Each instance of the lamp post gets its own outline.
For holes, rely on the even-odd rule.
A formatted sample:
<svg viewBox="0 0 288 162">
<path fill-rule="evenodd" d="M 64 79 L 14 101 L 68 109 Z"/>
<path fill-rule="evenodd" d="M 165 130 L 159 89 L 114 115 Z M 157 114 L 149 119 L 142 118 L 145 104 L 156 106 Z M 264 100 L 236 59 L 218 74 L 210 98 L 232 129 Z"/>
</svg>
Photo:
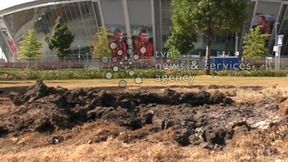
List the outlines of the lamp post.
<svg viewBox="0 0 288 162">
<path fill-rule="evenodd" d="M 279 23 L 277 21 L 274 25 L 275 34 L 274 38 L 275 36 L 275 43 L 274 47 L 275 55 L 275 70 L 279 70 L 280 68 L 279 62 L 280 56 L 280 49 L 278 45 L 277 35 L 278 35 L 277 27 Z"/>
<path fill-rule="evenodd" d="M 82 46 L 78 45 L 79 49 L 78 56 L 78 60 L 80 63 L 80 47 Z"/>
<path fill-rule="evenodd" d="M 239 46 L 238 48 L 239 41 L 239 37 L 237 31 L 235 34 L 235 56 L 239 56 L 239 48 L 238 50 Z"/>
<path fill-rule="evenodd" d="M 86 62 L 90 61 L 89 60 L 89 54 L 90 53 L 86 52 Z"/>
</svg>

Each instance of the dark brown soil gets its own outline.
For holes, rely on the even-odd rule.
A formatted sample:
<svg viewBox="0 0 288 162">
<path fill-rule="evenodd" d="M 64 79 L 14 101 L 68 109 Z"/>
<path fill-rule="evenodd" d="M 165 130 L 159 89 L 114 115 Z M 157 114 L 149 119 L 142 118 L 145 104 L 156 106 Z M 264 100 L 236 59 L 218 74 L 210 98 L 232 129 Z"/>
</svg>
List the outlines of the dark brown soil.
<svg viewBox="0 0 288 162">
<path fill-rule="evenodd" d="M 140 140 L 151 140 L 151 136 L 160 134 L 164 132 L 170 132 L 171 136 L 168 138 L 183 146 L 202 146 L 209 149 L 222 149 L 237 133 L 244 133 L 258 131 L 259 127 L 253 127 L 252 124 L 271 118 L 279 109 L 278 105 L 286 99 L 279 100 L 277 97 L 266 97 L 254 103 L 248 103 L 236 104 L 233 100 L 217 90 L 211 93 L 209 93 L 202 88 L 196 92 L 183 93 L 177 92 L 171 89 L 164 89 L 162 93 L 151 93 L 143 90 L 136 92 L 117 92 L 92 88 L 88 89 L 80 89 L 70 90 L 59 87 L 55 88 L 46 86 L 42 81 L 38 81 L 33 87 L 29 87 L 25 90 L 19 90 L 18 93 L 10 93 L 9 96 L 15 105 L 13 109 L 0 118 L 0 139 L 7 135 L 18 136 L 33 132 L 48 133 L 52 134 L 51 144 L 57 144 L 69 139 L 61 136 L 56 136 L 56 134 L 62 131 L 68 131 L 85 124 L 103 121 L 115 124 L 120 127 L 114 130 L 108 129 L 104 129 L 91 139 L 89 143 L 106 141 L 109 137 L 117 138 L 127 143 L 136 142 Z M 242 87 L 245 88 L 260 89 L 260 87 Z M 223 87 L 211 86 L 210 88 L 217 89 Z M 226 88 L 236 88 L 234 87 L 224 87 Z M 6 89 L 4 93 L 8 94 Z"/>
</svg>

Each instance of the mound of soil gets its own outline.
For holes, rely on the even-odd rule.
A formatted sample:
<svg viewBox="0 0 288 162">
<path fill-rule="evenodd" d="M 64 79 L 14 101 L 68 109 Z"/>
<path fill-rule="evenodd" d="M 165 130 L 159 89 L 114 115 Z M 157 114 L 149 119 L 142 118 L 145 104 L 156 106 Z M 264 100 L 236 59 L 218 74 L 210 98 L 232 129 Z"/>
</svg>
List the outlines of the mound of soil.
<svg viewBox="0 0 288 162">
<path fill-rule="evenodd" d="M 69 90 L 59 87 L 55 88 L 46 86 L 42 81 L 38 81 L 35 85 L 27 89 L 27 92 L 10 94 L 11 101 L 18 107 L 8 115 L 0 119 L 0 136 L 7 134 L 20 135 L 29 132 L 54 132 L 60 130 L 70 129 L 89 122 L 102 121 L 108 121 L 126 129 L 124 134 L 119 132 L 114 136 L 128 143 L 146 139 L 154 134 L 168 130 L 173 132 L 170 138 L 182 146 L 197 145 L 212 149 L 224 147 L 229 139 L 232 139 L 235 134 L 253 130 L 250 125 L 257 121 L 261 121 L 271 117 L 271 116 L 278 108 L 279 100 L 271 98 L 266 98 L 256 103 L 248 103 L 238 104 L 234 103 L 232 99 L 217 91 L 209 93 L 201 89 L 197 92 L 181 93 L 170 89 L 166 89 L 160 94 L 152 93 L 145 91 L 134 93 L 119 93 L 91 88 L 89 89 L 81 89 Z M 107 140 L 107 136 L 101 134 L 104 138 L 99 138 Z M 97 138 L 90 141 L 102 141 Z"/>
</svg>

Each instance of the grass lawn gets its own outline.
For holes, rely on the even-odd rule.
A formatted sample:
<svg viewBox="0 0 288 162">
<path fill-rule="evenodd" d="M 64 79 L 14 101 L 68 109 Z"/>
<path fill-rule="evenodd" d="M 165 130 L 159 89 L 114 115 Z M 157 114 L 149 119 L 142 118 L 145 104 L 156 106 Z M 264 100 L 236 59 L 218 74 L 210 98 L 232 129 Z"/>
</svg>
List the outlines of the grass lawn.
<svg viewBox="0 0 288 162">
<path fill-rule="evenodd" d="M 288 87 L 288 77 L 285 78 L 281 77 L 234 77 L 202 76 L 197 76 L 191 85 L 222 85 L 245 86 L 263 86 L 268 87 L 277 85 L 279 87 Z M 120 79 L 107 80 L 105 79 L 95 79 L 91 80 L 50 80 L 44 82 L 49 86 L 60 86 L 68 88 L 89 87 L 117 86 L 118 86 Z M 136 84 L 133 79 L 126 79 L 128 87 L 131 86 L 133 87 L 138 86 L 144 87 L 147 86 L 151 87 L 158 86 L 172 86 L 170 85 L 188 86 L 190 85 L 188 81 L 168 81 L 168 84 L 161 84 L 160 80 L 152 79 L 144 79 L 142 84 Z M 7 87 L 24 86 L 28 86 L 33 85 L 36 81 L 29 80 L 27 81 L 0 81 L 0 87 Z"/>
</svg>

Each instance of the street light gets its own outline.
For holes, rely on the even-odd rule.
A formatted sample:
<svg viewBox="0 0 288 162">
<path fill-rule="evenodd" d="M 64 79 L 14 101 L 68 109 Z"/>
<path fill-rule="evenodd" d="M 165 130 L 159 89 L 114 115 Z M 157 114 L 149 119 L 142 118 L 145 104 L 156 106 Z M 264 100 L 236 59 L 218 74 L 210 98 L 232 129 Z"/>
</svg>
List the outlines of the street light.
<svg viewBox="0 0 288 162">
<path fill-rule="evenodd" d="M 239 41 L 239 37 L 237 31 L 235 34 L 235 56 L 239 56 L 239 48 L 238 50 L 239 46 L 238 48 Z"/>
<path fill-rule="evenodd" d="M 278 30 L 277 28 L 279 23 L 277 21 L 274 25 L 275 33 L 275 44 L 274 48 L 275 54 L 275 70 L 280 70 L 280 59 L 282 42 L 282 40 L 281 41 L 281 42 L 278 42 L 278 39 L 279 39 L 284 39 L 283 38 L 283 36 L 280 38 L 280 34 L 279 37 L 279 38 L 278 37 L 278 33 L 277 29 Z M 281 43 L 281 44 L 280 44 L 278 43 Z"/>
<path fill-rule="evenodd" d="M 86 62 L 88 62 L 89 58 L 89 54 L 90 53 L 86 52 Z"/>
<path fill-rule="evenodd" d="M 275 24 L 274 22 L 275 34 L 275 46 L 277 46 L 277 36 L 278 34 L 277 27 L 279 23 L 277 21 Z"/>
<path fill-rule="evenodd" d="M 78 45 L 79 49 L 78 56 L 78 61 L 80 61 L 80 47 L 82 46 Z"/>
</svg>

